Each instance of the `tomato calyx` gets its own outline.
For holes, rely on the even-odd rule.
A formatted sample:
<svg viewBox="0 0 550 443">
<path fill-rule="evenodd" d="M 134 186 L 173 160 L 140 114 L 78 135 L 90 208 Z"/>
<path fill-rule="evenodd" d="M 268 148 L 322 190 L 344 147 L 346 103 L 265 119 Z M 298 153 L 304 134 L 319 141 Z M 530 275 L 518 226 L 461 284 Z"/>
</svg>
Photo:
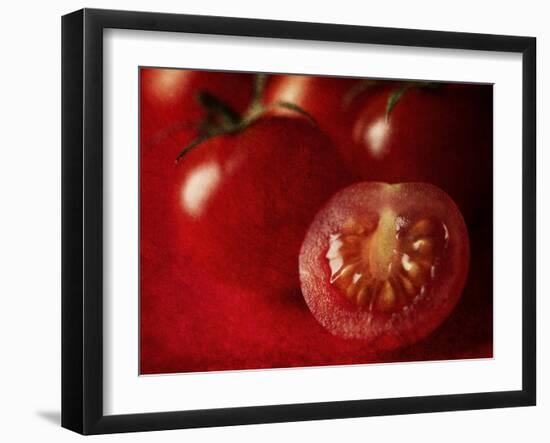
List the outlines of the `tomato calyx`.
<svg viewBox="0 0 550 443">
<path fill-rule="evenodd" d="M 276 108 L 283 108 L 298 113 L 305 117 L 311 123 L 316 125 L 315 119 L 306 111 L 297 105 L 286 101 L 279 101 L 265 105 L 262 102 L 263 90 L 264 92 L 267 75 L 263 74 L 257 74 L 255 78 L 252 97 L 248 107 L 241 115 L 219 98 L 205 91 L 199 91 L 196 96 L 197 101 L 206 111 L 206 116 L 199 126 L 199 135 L 197 136 L 182 149 L 176 157 L 176 163 L 188 152 L 210 139 L 224 135 L 240 133 L 271 111 Z"/>
<path fill-rule="evenodd" d="M 386 106 L 385 118 L 388 122 L 391 113 L 394 108 L 406 93 L 411 90 L 427 89 L 428 90 L 436 90 L 443 86 L 443 83 L 435 82 L 427 82 L 409 81 L 411 82 L 406 82 L 389 94 Z"/>
</svg>

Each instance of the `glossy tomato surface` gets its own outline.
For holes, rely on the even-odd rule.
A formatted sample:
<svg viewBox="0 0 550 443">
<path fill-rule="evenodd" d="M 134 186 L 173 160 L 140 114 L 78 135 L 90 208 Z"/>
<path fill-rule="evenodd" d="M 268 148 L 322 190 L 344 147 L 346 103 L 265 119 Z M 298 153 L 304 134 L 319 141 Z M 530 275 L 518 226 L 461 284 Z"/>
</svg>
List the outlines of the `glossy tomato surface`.
<svg viewBox="0 0 550 443">
<path fill-rule="evenodd" d="M 202 270 L 219 279 L 237 286 L 255 289 L 261 293 L 278 292 L 298 287 L 298 253 L 307 228 L 318 208 L 335 192 L 347 183 L 347 175 L 330 140 L 307 120 L 282 117 L 266 117 L 238 133 L 216 137 L 203 143 L 184 156 L 178 163 L 173 205 L 175 209 L 180 251 L 192 251 Z"/>
<path fill-rule="evenodd" d="M 265 103 L 270 104 L 281 102 L 290 103 L 299 107 L 312 116 L 316 121 L 320 129 L 329 135 L 342 156 L 348 156 L 348 161 L 351 153 L 348 147 L 352 141 L 353 125 L 358 112 L 362 109 L 362 104 L 376 91 L 382 87 L 383 82 L 373 82 L 365 79 L 355 78 L 302 75 L 272 75 L 269 79 L 264 97 Z M 276 113 L 299 117 L 295 112 L 281 108 L 275 110 Z"/>
<path fill-rule="evenodd" d="M 353 126 L 353 141 L 344 149 L 349 149 L 349 164 L 360 179 L 392 183 L 409 182 L 427 182 L 442 188 L 458 205 L 468 222 L 474 222 L 483 215 L 486 208 L 492 206 L 492 85 L 443 84 L 430 87 L 412 86 L 403 93 L 388 114 L 388 99 L 401 87 L 397 84 L 381 90 L 367 101 L 359 113 Z"/>
<path fill-rule="evenodd" d="M 306 236 L 300 255 L 300 276 L 303 295 L 313 315 L 331 333 L 342 338 L 363 340 L 366 347 L 374 351 L 385 351 L 409 345 L 427 336 L 449 316 L 461 296 L 466 280 L 470 259 L 469 238 L 463 218 L 453 201 L 437 187 L 423 183 L 388 184 L 373 182 L 365 182 L 352 185 L 336 194 L 316 216 Z"/>
</svg>

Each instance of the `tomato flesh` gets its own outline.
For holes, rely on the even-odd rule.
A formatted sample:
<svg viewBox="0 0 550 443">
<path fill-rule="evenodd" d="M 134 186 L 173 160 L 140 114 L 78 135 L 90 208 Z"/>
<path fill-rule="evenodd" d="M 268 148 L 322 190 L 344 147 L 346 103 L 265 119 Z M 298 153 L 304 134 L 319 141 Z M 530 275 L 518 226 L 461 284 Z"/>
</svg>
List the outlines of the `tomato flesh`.
<svg viewBox="0 0 550 443">
<path fill-rule="evenodd" d="M 469 261 L 469 244 L 467 230 L 458 208 L 444 192 L 432 185 L 421 183 L 411 183 L 392 185 L 374 182 L 366 182 L 353 185 L 337 193 L 316 216 L 302 245 L 300 257 L 300 276 L 303 295 L 312 313 L 323 326 L 336 336 L 365 340 L 374 350 L 387 350 L 411 344 L 428 335 L 449 315 L 459 299 L 466 279 Z"/>
<path fill-rule="evenodd" d="M 331 234 L 329 241 L 329 248 L 326 255 L 331 271 L 330 282 L 341 291 L 348 299 L 360 306 L 366 306 L 369 311 L 388 312 L 396 312 L 404 307 L 415 303 L 429 290 L 430 282 L 435 276 L 438 260 L 443 253 L 446 246 L 445 224 L 425 218 L 412 222 L 404 221 L 402 225 L 396 222 L 396 215 L 388 209 L 376 222 L 352 219 L 336 234 Z"/>
</svg>

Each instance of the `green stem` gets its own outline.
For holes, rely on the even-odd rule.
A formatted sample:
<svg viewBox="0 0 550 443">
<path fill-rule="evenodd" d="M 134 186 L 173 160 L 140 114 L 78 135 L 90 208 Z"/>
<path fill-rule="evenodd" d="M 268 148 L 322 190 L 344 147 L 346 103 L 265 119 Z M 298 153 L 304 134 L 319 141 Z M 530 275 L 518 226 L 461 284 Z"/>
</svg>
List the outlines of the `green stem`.
<svg viewBox="0 0 550 443">
<path fill-rule="evenodd" d="M 442 87 L 445 84 L 438 82 L 431 82 L 427 81 L 423 82 L 414 81 L 410 81 L 404 83 L 401 87 L 397 89 L 389 95 L 386 105 L 386 110 L 385 117 L 386 121 L 389 120 L 390 114 L 394 108 L 401 99 L 406 92 L 412 89 L 425 89 L 436 90 Z"/>
<path fill-rule="evenodd" d="M 209 119 L 214 119 L 219 118 L 224 126 L 228 126 L 238 124 L 241 119 L 240 115 L 227 104 L 206 91 L 199 91 L 196 97 L 199 104 L 206 109 Z"/>
<path fill-rule="evenodd" d="M 179 152 L 176 158 L 176 163 L 185 155 L 190 151 L 208 140 L 212 138 L 226 134 L 233 134 L 244 130 L 271 110 L 277 108 L 282 108 L 290 110 L 299 114 L 307 118 L 312 124 L 316 125 L 315 119 L 303 109 L 293 103 L 281 101 L 270 104 L 266 106 L 262 103 L 263 95 L 267 78 L 267 74 L 259 74 L 255 76 L 251 101 L 248 108 L 243 116 L 234 111 L 231 107 L 216 97 L 205 91 L 200 91 L 197 95 L 197 99 L 207 112 L 207 117 L 201 126 L 201 130 L 200 135 L 195 138 Z"/>
<path fill-rule="evenodd" d="M 204 134 L 199 136 L 194 139 L 179 152 L 175 160 L 177 164 L 181 158 L 190 151 L 209 139 L 214 137 L 219 134 L 217 134 L 211 133 L 213 134 Z"/>
</svg>

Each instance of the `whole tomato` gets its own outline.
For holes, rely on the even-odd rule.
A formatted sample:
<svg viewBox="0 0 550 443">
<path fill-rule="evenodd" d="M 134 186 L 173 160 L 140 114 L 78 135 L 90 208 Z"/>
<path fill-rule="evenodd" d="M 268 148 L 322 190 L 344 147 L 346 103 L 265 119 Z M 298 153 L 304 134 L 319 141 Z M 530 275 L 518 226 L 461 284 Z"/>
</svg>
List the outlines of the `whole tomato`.
<svg viewBox="0 0 550 443">
<path fill-rule="evenodd" d="M 478 222 L 481 216 L 490 210 L 492 191 L 492 87 L 487 85 L 446 84 L 435 85 L 410 84 L 406 87 L 401 86 L 387 87 L 366 101 L 353 126 L 353 142 L 344 148 L 349 151 L 350 166 L 360 179 L 390 182 L 426 182 L 434 184 L 449 194 L 458 205 L 466 219 L 471 223 Z"/>
<path fill-rule="evenodd" d="M 146 150 L 152 147 L 164 138 L 171 136 L 185 129 L 197 129 L 206 116 L 206 112 L 197 99 L 197 93 L 206 92 L 219 98 L 236 112 L 242 112 L 248 104 L 251 98 L 253 75 L 245 74 L 177 69 L 151 68 L 140 68 L 140 119 L 141 147 Z"/>
<path fill-rule="evenodd" d="M 299 287 L 298 270 L 298 258 L 300 246 L 308 226 L 319 207 L 336 191 L 347 183 L 347 175 L 329 138 L 307 120 L 278 116 L 265 116 L 240 131 L 214 137 L 202 143 L 182 157 L 177 166 L 172 206 L 176 212 L 178 247 L 181 257 L 191 257 L 198 269 L 230 284 L 261 292 L 278 292 Z"/>
<path fill-rule="evenodd" d="M 355 119 L 362 106 L 371 94 L 382 86 L 384 82 L 357 78 L 316 76 L 310 75 L 272 75 L 269 79 L 264 97 L 265 103 L 270 104 L 283 102 L 298 106 L 312 116 L 322 130 L 328 134 L 341 154 L 349 160 L 350 150 L 345 148 L 352 142 L 352 130 Z M 282 107 L 274 110 L 277 114 L 291 115 L 295 117 L 300 116 L 293 111 Z"/>
</svg>

